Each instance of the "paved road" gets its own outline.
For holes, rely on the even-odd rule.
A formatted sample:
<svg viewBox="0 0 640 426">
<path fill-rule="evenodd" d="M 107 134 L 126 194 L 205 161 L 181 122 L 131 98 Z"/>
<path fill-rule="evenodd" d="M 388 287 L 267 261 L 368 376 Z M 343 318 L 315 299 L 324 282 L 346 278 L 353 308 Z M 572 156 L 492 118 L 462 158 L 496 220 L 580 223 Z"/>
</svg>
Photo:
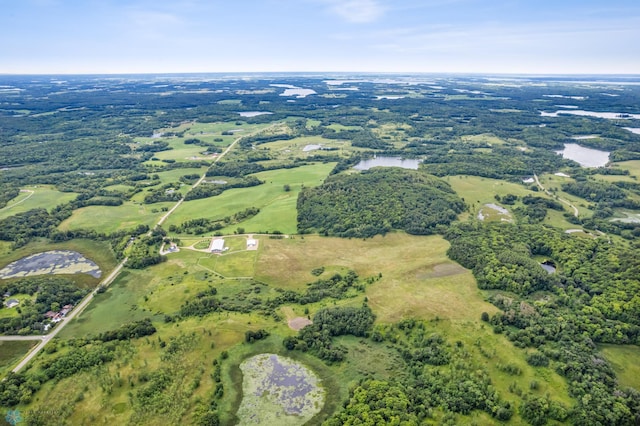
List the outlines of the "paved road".
<svg viewBox="0 0 640 426">
<path fill-rule="evenodd" d="M 122 269 L 127 259 L 126 257 L 107 277 L 102 280 L 99 286 L 90 293 L 52 330 L 52 332 L 44 336 L 3 336 L 2 340 L 31 340 L 40 339 L 42 340 L 15 368 L 11 371 L 18 372 L 32 360 L 44 347 L 48 342 L 52 339 L 74 318 L 81 313 L 93 298 L 101 286 L 107 286 L 115 279 Z M 25 337 L 30 337 L 30 339 L 25 339 Z"/>
</svg>

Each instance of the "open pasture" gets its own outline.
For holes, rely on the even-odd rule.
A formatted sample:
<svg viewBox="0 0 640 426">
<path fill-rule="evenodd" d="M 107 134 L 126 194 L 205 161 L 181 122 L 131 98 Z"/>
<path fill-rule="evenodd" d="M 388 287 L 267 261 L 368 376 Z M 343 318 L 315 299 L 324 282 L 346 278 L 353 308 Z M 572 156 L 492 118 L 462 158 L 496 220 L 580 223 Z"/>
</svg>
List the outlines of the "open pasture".
<svg viewBox="0 0 640 426">
<path fill-rule="evenodd" d="M 449 244 L 439 236 L 413 236 L 402 233 L 391 233 L 383 237 L 377 236 L 371 239 L 344 239 L 313 236 L 298 236 L 292 239 L 273 240 L 262 239 L 256 269 L 256 278 L 269 284 L 289 289 L 305 289 L 305 283 L 317 280 L 310 272 L 314 268 L 325 267 L 325 272 L 319 278 L 327 278 L 336 272 L 353 268 L 362 278 L 382 276 L 380 280 L 367 287 L 366 293 L 371 307 L 382 322 L 396 321 L 413 316 L 428 319 L 435 317 L 457 319 L 477 319 L 483 311 L 495 312 L 496 308 L 484 300 L 470 272 L 448 259 L 446 254 Z"/>
<path fill-rule="evenodd" d="M 197 264 L 226 278 L 250 278 L 254 276 L 255 271 L 256 251 L 245 251 L 218 255 L 209 255 L 200 259 Z"/>
<path fill-rule="evenodd" d="M 178 162 L 181 162 L 197 160 L 212 160 L 216 158 L 211 155 L 207 155 L 201 154 L 208 149 L 207 148 L 193 144 L 184 144 L 184 138 L 170 138 L 165 140 L 167 141 L 172 149 L 153 153 L 154 157 L 163 160 L 174 160 Z"/>
<path fill-rule="evenodd" d="M 26 341 L 0 341 L 0 378 L 4 377 L 5 374 L 9 372 L 12 367 L 24 356 L 29 352 L 31 348 L 37 344 L 38 340 L 30 340 Z"/>
<path fill-rule="evenodd" d="M 640 391 L 640 366 L 637 359 L 640 359 L 640 347 L 635 345 L 620 345 L 604 344 L 600 345 L 601 353 L 611 364 L 621 385 L 628 386 Z"/>
<path fill-rule="evenodd" d="M 503 145 L 508 142 L 492 134 L 484 133 L 486 134 L 469 135 L 465 135 L 461 136 L 462 142 L 483 143 L 490 145 Z"/>
<path fill-rule="evenodd" d="M 622 169 L 630 171 L 630 176 L 635 176 L 636 178 L 640 178 L 640 160 L 631 160 L 629 161 L 625 161 L 621 162 L 613 163 L 613 167 Z"/>
<path fill-rule="evenodd" d="M 132 228 L 140 224 L 147 225 L 151 227 L 156 223 L 164 213 L 161 209 L 164 207 L 170 208 L 176 203 L 172 202 L 164 202 L 152 204 L 138 204 L 131 202 L 126 202 L 120 206 L 89 206 L 78 209 L 73 212 L 72 216 L 63 221 L 59 226 L 59 230 L 92 229 L 98 232 L 110 233 L 115 231 Z"/>
<path fill-rule="evenodd" d="M 521 197 L 527 195 L 536 195 L 545 197 L 544 193 L 531 191 L 526 185 L 488 178 L 464 175 L 459 175 L 455 176 L 448 176 L 443 178 L 467 204 L 471 206 L 474 213 L 477 213 L 478 208 L 488 203 L 492 203 L 496 202 L 495 195 L 502 197 L 508 194 L 512 194 Z"/>
<path fill-rule="evenodd" d="M 320 136 L 306 136 L 292 139 L 271 142 L 259 145 L 258 149 L 268 149 L 270 153 L 279 159 L 294 158 L 305 158 L 309 156 L 334 154 L 335 156 L 336 151 L 326 151 L 318 148 L 336 148 L 339 150 L 350 147 L 350 143 L 344 140 L 336 139 L 327 139 Z"/>
<path fill-rule="evenodd" d="M 43 208 L 49 210 L 58 205 L 71 201 L 76 198 L 77 194 L 58 191 L 49 186 L 40 186 L 34 186 L 24 187 L 22 192 L 16 197 L 8 202 L 6 206 L 0 210 L 0 219 L 1 219 L 36 208 Z"/>
</svg>

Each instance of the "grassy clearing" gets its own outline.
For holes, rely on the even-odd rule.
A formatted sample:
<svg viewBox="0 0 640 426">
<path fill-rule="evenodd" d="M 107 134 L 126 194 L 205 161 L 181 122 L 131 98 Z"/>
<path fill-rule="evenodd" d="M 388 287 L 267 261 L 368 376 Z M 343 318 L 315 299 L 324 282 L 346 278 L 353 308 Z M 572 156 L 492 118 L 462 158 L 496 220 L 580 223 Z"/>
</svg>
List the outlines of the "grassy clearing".
<svg viewBox="0 0 640 426">
<path fill-rule="evenodd" d="M 317 279 L 309 273 L 312 269 L 324 266 L 326 270 L 321 277 L 327 277 L 350 268 L 363 277 L 382 275 L 381 279 L 367 288 L 366 294 L 371 306 L 381 322 L 392 322 L 413 316 L 420 318 L 431 319 L 436 317 L 458 319 L 477 319 L 483 311 L 496 312 L 496 307 L 484 301 L 471 273 L 448 259 L 446 254 L 449 244 L 439 236 L 422 237 L 393 232 L 384 237 L 379 236 L 365 240 L 330 238 L 307 236 L 290 239 L 261 241 L 260 253 L 256 266 L 256 279 L 279 287 L 302 290 L 306 284 Z"/>
<path fill-rule="evenodd" d="M 30 349 L 36 345 L 39 341 L 33 340 L 31 341 L 0 341 L 0 378 L 4 377 L 18 361 L 30 351 Z"/>
<path fill-rule="evenodd" d="M 151 317 L 152 313 L 140 308 L 138 303 L 144 294 L 145 285 L 135 285 L 150 277 L 140 274 L 126 271 L 120 274 L 114 283 L 102 294 L 97 294 L 84 311 L 62 330 L 59 335 L 62 339 L 83 337 L 114 329 L 129 322 Z"/>
<path fill-rule="evenodd" d="M 268 231 L 278 230 L 284 233 L 295 233 L 297 220 L 296 215 L 296 207 L 297 197 L 302 185 L 307 187 L 319 185 L 334 166 L 333 162 L 328 164 L 316 164 L 290 169 L 281 169 L 258 173 L 254 175 L 266 183 L 255 187 L 232 189 L 226 191 L 218 196 L 199 200 L 184 202 L 166 222 L 165 230 L 172 224 L 177 225 L 189 219 L 200 218 L 221 219 L 251 207 L 256 207 L 260 209 L 260 213 L 252 218 L 224 229 L 220 232 L 227 234 L 233 233 L 238 227 L 242 227 L 246 233 L 262 233 Z M 286 192 L 283 188 L 285 184 L 290 185 L 290 191 Z"/>
<path fill-rule="evenodd" d="M 140 224 L 147 225 L 151 227 L 156 224 L 159 219 L 163 215 L 162 208 L 170 208 L 176 203 L 170 202 L 165 202 L 145 205 L 131 202 L 126 202 L 120 206 L 90 206 L 81 208 L 74 211 L 71 217 L 62 222 L 59 226 L 59 230 L 92 229 L 102 233 L 110 233 L 119 230 L 132 228 Z"/>
<path fill-rule="evenodd" d="M 18 307 L 8 308 L 3 305 L 0 311 L 0 319 L 5 318 L 13 318 L 19 316 L 18 308 L 23 305 L 26 300 L 30 300 L 31 302 L 35 302 L 36 298 L 36 294 L 32 296 L 28 294 L 13 294 L 10 299 L 15 299 L 19 301 Z"/>
<path fill-rule="evenodd" d="M 533 184 L 519 184 L 494 179 L 463 175 L 443 177 L 470 207 L 470 215 L 476 217 L 481 210 L 487 220 L 501 220 L 506 217 L 495 210 L 483 206 L 489 203 L 498 204 L 494 195 L 502 197 L 508 194 L 512 194 L 521 197 L 529 195 L 547 198 L 552 198 L 541 191 L 533 191 L 529 189 Z M 584 207 L 585 201 L 560 191 L 559 187 L 567 178 L 560 177 L 553 175 L 544 175 L 539 177 L 544 188 L 556 188 L 558 196 L 568 200 L 578 208 L 581 216 L 590 216 L 591 212 Z M 563 214 L 563 212 L 573 214 L 573 209 L 563 203 L 564 211 L 560 212 L 548 210 L 545 223 L 560 229 L 572 229 L 577 226 L 567 221 Z M 503 206 L 510 210 L 516 206 Z M 465 219 L 465 213 L 461 218 Z"/>
<path fill-rule="evenodd" d="M 172 149 L 170 150 L 162 151 L 154 153 L 154 157 L 163 160 L 174 160 L 180 162 L 196 160 L 213 160 L 213 156 L 202 154 L 208 149 L 194 144 L 185 144 L 183 138 L 171 138 L 165 140 Z"/>
<path fill-rule="evenodd" d="M 158 315 L 175 313 L 187 298 L 192 297 L 192 293 L 203 289 L 212 284 L 217 283 L 213 278 L 204 274 L 205 270 L 197 265 L 197 259 L 203 253 L 186 251 L 171 254 L 167 262 L 142 270 L 125 270 L 108 288 L 104 293 L 96 295 L 81 315 L 73 320 L 59 335 L 63 338 L 79 337 L 114 329 L 129 322 L 149 317 L 160 318 Z"/>
<path fill-rule="evenodd" d="M 613 167 L 618 168 L 624 169 L 625 170 L 629 170 L 630 174 L 630 176 L 635 176 L 636 178 L 640 178 L 640 160 L 632 160 L 630 161 L 626 161 L 622 162 L 614 163 Z"/>
<path fill-rule="evenodd" d="M 464 142 L 484 143 L 492 145 L 503 145 L 508 142 L 492 134 L 488 134 L 469 135 L 465 135 L 460 138 Z"/>
<path fill-rule="evenodd" d="M 463 175 L 444 177 L 444 178 L 465 202 L 472 207 L 473 214 L 476 215 L 479 207 L 487 203 L 496 203 L 495 195 L 502 197 L 508 194 L 512 194 L 521 197 L 527 195 L 535 195 L 544 196 L 544 194 L 531 191 L 528 187 L 522 184 L 513 183 L 495 179 Z"/>
<path fill-rule="evenodd" d="M 245 251 L 220 255 L 210 255 L 207 257 L 201 258 L 198 264 L 227 278 L 246 278 L 253 277 L 255 273 L 255 262 L 257 255 L 257 251 Z"/>
<path fill-rule="evenodd" d="M 0 209 L 0 220 L 10 216 L 36 208 L 44 208 L 49 210 L 58 205 L 71 201 L 76 198 L 77 193 L 67 193 L 58 191 L 49 186 L 30 186 L 22 188 L 26 191 L 33 191 L 33 193 L 29 192 L 22 192 L 8 203 L 4 208 Z"/>
<path fill-rule="evenodd" d="M 309 156 L 326 154 L 329 155 L 335 155 L 336 151 L 324 151 L 320 150 L 304 151 L 304 148 L 308 145 L 320 145 L 326 148 L 336 148 L 341 150 L 350 147 L 350 143 L 344 140 L 334 139 L 327 139 L 320 136 L 310 136 L 306 137 L 298 137 L 293 139 L 271 142 L 259 145 L 259 149 L 267 149 L 279 159 L 296 158 L 305 158 Z"/>
<path fill-rule="evenodd" d="M 615 372 L 619 382 L 624 387 L 632 387 L 640 391 L 640 364 L 637 363 L 640 358 L 640 347 L 633 345 L 600 345 L 601 353 L 611 364 Z"/>
</svg>

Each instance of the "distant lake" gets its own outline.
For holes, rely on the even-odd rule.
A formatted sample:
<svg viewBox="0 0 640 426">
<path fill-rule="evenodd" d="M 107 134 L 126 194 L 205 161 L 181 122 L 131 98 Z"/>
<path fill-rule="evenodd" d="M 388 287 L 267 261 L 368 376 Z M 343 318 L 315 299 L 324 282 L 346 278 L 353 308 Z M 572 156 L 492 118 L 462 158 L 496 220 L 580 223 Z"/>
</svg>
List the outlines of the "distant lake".
<svg viewBox="0 0 640 426">
<path fill-rule="evenodd" d="M 546 117 L 557 117 L 561 114 L 595 117 L 599 118 L 612 119 L 640 119 L 640 114 L 632 114 L 613 112 L 596 112 L 580 110 L 560 110 L 553 113 L 541 112 L 541 116 Z"/>
<path fill-rule="evenodd" d="M 636 128 L 627 127 L 623 128 L 635 134 L 640 134 L 640 128 Z"/>
<path fill-rule="evenodd" d="M 417 159 L 406 159 L 399 157 L 382 156 L 378 156 L 371 159 L 363 160 L 358 163 L 353 169 L 360 170 L 368 170 L 374 167 L 401 167 L 401 168 L 417 170 L 421 160 Z"/>
<path fill-rule="evenodd" d="M 247 112 L 238 112 L 239 115 L 243 117 L 254 117 L 262 115 L 274 114 L 272 112 L 260 111 L 249 111 Z"/>
<path fill-rule="evenodd" d="M 593 149 L 584 147 L 577 144 L 569 143 L 571 144 L 564 144 L 564 150 L 556 151 L 556 153 L 561 155 L 565 158 L 575 161 L 584 167 L 603 167 L 608 163 L 610 152 Z"/>
</svg>

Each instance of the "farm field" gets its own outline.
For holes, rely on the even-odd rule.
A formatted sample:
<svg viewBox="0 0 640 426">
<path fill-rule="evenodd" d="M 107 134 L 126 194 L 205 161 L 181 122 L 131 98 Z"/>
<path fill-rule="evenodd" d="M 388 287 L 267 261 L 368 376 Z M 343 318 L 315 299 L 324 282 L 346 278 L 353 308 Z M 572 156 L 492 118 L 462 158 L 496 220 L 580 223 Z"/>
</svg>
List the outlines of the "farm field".
<svg viewBox="0 0 640 426">
<path fill-rule="evenodd" d="M 261 210 L 257 215 L 240 223 L 221 230 L 222 234 L 231 234 L 239 227 L 244 228 L 244 233 L 259 233 L 277 230 L 286 234 L 296 232 L 296 205 L 297 197 L 302 185 L 309 187 L 321 184 L 333 167 L 332 163 L 326 164 L 315 164 L 292 169 L 268 171 L 254 174 L 266 183 L 254 187 L 230 189 L 217 196 L 203 199 L 184 202 L 164 224 L 167 229 L 172 225 L 179 225 L 186 220 L 200 218 L 221 219 L 251 207 L 256 207 Z M 283 189 L 285 184 L 290 185 L 290 192 Z"/>
<path fill-rule="evenodd" d="M 49 210 L 58 205 L 71 201 L 76 198 L 77 194 L 73 193 L 60 192 L 48 186 L 42 186 L 31 186 L 22 188 L 26 192 L 21 192 L 17 197 L 9 201 L 5 207 L 0 210 L 0 220 L 13 215 L 37 208 L 43 208 Z"/>
<path fill-rule="evenodd" d="M 74 211 L 72 216 L 64 221 L 59 226 L 60 230 L 92 229 L 98 232 L 103 232 L 108 233 L 120 230 L 132 228 L 140 224 L 152 227 L 164 213 L 160 209 L 172 207 L 176 202 L 163 202 L 152 204 L 139 204 L 131 202 L 127 202 L 119 206 L 89 206 L 78 209 Z"/>
<path fill-rule="evenodd" d="M 37 344 L 38 340 L 30 340 L 28 341 L 0 341 L 0 377 L 3 377 L 25 354 L 29 352 L 31 348 Z"/>
</svg>

